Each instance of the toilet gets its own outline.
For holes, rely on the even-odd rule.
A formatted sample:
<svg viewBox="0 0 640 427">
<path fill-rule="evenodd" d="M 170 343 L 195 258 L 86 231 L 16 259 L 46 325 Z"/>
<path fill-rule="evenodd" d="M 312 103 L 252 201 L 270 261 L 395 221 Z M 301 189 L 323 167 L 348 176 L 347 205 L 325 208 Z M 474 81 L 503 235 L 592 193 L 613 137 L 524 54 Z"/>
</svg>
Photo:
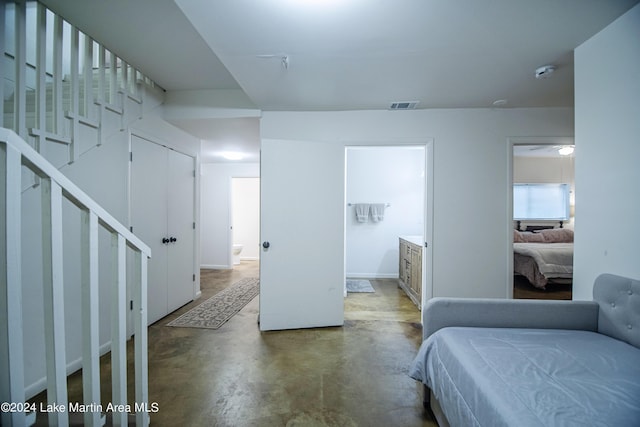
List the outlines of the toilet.
<svg viewBox="0 0 640 427">
<path fill-rule="evenodd" d="M 233 244 L 233 252 L 232 250 L 233 258 L 233 264 L 235 265 L 239 265 L 240 263 L 240 253 L 241 253 L 243 249 L 243 245 L 241 244 Z"/>
</svg>

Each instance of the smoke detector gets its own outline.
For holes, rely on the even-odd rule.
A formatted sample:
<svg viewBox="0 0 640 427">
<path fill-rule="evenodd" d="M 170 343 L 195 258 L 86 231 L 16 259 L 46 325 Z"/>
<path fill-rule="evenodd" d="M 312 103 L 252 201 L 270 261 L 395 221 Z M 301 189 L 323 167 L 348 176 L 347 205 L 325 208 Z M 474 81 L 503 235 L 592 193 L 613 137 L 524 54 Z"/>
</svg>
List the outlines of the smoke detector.
<svg viewBox="0 0 640 427">
<path fill-rule="evenodd" d="M 535 70 L 535 77 L 538 79 L 545 79 L 549 77 L 555 71 L 556 67 L 552 65 L 545 65 L 540 67 Z"/>
<path fill-rule="evenodd" d="M 394 102 L 390 105 L 389 109 L 392 110 L 404 110 L 415 109 L 419 101 L 406 101 L 402 102 Z"/>
</svg>

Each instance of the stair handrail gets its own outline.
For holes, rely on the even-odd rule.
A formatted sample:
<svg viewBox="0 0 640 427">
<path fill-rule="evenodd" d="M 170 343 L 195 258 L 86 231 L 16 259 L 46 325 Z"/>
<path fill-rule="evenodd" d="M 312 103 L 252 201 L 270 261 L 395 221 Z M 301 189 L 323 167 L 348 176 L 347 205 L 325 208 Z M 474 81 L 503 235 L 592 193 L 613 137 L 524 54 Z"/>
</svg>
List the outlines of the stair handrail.
<svg viewBox="0 0 640 427">
<path fill-rule="evenodd" d="M 149 247 L 65 176 L 12 130 L 0 127 L 0 374 L 0 401 L 15 405 L 15 411 L 1 411 L 1 424 L 7 426 L 21 426 L 33 424 L 36 415 L 24 406 L 25 399 L 23 346 L 21 260 L 21 220 L 22 166 L 26 167 L 41 178 L 43 208 L 43 260 L 45 339 L 47 358 L 47 397 L 49 402 L 68 408 L 66 377 L 62 232 L 62 197 L 66 198 L 82 211 L 82 297 L 83 397 L 85 407 L 96 409 L 84 413 L 84 425 L 101 426 L 105 421 L 100 398 L 98 274 L 98 230 L 100 225 L 112 234 L 112 255 L 115 259 L 111 322 L 112 399 L 113 408 L 130 408 L 136 415 L 136 425 L 146 427 L 149 423 L 147 338 L 147 261 L 152 255 Z M 135 406 L 130 407 L 127 401 L 126 316 L 128 305 L 126 299 L 126 246 L 131 248 L 135 254 L 134 277 L 132 285 L 135 371 Z M 67 411 L 55 411 L 48 414 L 50 424 L 63 426 L 69 423 Z M 128 425 L 128 412 L 112 412 L 113 425 Z"/>
</svg>

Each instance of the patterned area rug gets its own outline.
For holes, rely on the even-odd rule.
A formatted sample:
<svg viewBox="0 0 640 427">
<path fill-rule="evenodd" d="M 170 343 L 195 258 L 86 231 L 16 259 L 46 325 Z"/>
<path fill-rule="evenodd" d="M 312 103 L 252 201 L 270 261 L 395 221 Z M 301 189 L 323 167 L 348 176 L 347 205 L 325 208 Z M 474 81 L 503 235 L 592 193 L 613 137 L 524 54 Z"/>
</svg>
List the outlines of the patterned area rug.
<svg viewBox="0 0 640 427">
<path fill-rule="evenodd" d="M 166 326 L 218 329 L 254 298 L 259 294 L 259 279 L 255 278 L 244 278 L 230 286 L 184 314 L 167 324 Z"/>
<path fill-rule="evenodd" d="M 358 293 L 374 293 L 375 291 L 371 284 L 368 280 L 361 280 L 347 279 L 346 284 L 347 292 Z"/>
</svg>

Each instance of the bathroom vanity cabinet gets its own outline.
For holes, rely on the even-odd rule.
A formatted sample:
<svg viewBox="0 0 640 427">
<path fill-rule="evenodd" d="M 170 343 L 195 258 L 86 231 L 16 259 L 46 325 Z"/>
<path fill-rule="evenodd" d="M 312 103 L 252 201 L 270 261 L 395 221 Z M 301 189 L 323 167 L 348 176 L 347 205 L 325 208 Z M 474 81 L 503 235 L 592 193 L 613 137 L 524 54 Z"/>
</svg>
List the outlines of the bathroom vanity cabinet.
<svg viewBox="0 0 640 427">
<path fill-rule="evenodd" d="M 399 241 L 399 285 L 405 292 L 416 306 L 421 310 L 422 294 L 422 238 L 419 236 L 400 236 Z"/>
</svg>

